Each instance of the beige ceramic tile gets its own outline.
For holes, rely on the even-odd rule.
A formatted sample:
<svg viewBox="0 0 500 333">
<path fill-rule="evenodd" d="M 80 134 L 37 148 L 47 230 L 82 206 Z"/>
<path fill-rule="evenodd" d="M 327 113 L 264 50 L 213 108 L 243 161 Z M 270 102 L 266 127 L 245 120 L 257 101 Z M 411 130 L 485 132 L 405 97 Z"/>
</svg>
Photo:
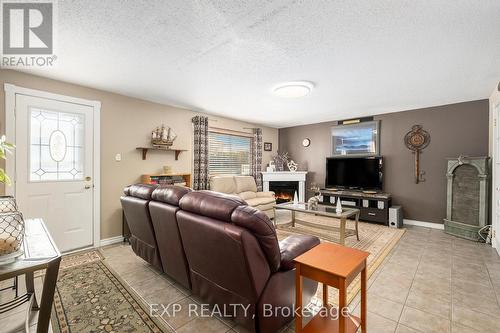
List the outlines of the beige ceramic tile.
<svg viewBox="0 0 500 333">
<path fill-rule="evenodd" d="M 371 333 L 394 333 L 397 325 L 397 322 L 391 320 L 378 315 L 369 311 L 368 310 L 367 319 L 367 331 Z"/>
<path fill-rule="evenodd" d="M 219 333 L 226 332 L 232 329 L 219 320 L 212 318 L 208 318 L 200 317 L 193 320 L 182 326 L 176 330 L 179 333 L 190 333 L 197 332 L 202 333 L 200 332 L 207 333 Z"/>
<path fill-rule="evenodd" d="M 450 320 L 445 318 L 416 309 L 405 306 L 400 319 L 400 323 L 406 326 L 422 332 L 429 333 L 447 333 L 451 332 L 451 325 Z"/>
<path fill-rule="evenodd" d="M 392 301 L 381 297 L 376 295 L 371 295 L 368 299 L 367 309 L 376 314 L 396 322 L 398 321 L 401 314 L 403 308 L 403 304 Z M 359 317 L 360 311 L 360 303 L 354 310 L 353 314 Z"/>
<path fill-rule="evenodd" d="M 451 297 L 444 297 L 440 296 L 436 297 L 436 293 L 431 293 L 417 289 L 412 289 L 409 294 L 405 305 L 413 308 L 429 312 L 438 315 L 447 319 L 449 319 L 451 314 Z"/>
<path fill-rule="evenodd" d="M 473 310 L 467 305 L 463 305 L 453 304 L 452 314 L 454 323 L 456 323 L 463 326 L 472 328 L 478 331 L 486 333 L 496 333 L 500 332 L 500 317 L 497 317 L 477 312 Z"/>
<path fill-rule="evenodd" d="M 422 333 L 420 332 L 408 327 L 401 324 L 398 324 L 397 328 L 395 333 Z"/>
</svg>

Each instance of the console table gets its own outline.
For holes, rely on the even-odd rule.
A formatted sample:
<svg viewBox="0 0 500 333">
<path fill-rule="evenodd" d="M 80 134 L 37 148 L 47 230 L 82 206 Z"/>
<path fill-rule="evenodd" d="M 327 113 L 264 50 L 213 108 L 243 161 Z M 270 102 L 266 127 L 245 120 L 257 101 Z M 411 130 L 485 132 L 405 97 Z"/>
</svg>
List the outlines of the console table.
<svg viewBox="0 0 500 333">
<path fill-rule="evenodd" d="M 0 265 L 0 281 L 16 277 L 24 274 L 26 283 L 26 294 L 19 296 L 8 302 L 0 304 L 0 313 L 4 313 L 24 303 L 29 302 L 25 326 L 26 332 L 29 332 L 29 316 L 31 310 L 39 310 L 37 329 L 37 333 L 44 333 L 48 332 L 50 321 L 50 317 L 61 258 L 61 255 L 50 235 L 44 223 L 41 219 L 27 219 L 25 222 L 25 237 L 23 243 L 23 248 L 24 254 L 11 263 Z M 42 296 L 39 307 L 36 299 L 34 285 L 34 272 L 42 269 L 46 269 L 43 286 Z"/>
<path fill-rule="evenodd" d="M 355 208 L 360 210 L 360 220 L 379 223 L 389 225 L 389 208 L 391 205 L 391 194 L 381 192 L 373 193 L 368 193 L 360 191 L 320 189 L 321 197 L 321 203 L 325 205 L 336 205 L 337 200 L 341 199 L 342 207 L 351 208 Z"/>
</svg>

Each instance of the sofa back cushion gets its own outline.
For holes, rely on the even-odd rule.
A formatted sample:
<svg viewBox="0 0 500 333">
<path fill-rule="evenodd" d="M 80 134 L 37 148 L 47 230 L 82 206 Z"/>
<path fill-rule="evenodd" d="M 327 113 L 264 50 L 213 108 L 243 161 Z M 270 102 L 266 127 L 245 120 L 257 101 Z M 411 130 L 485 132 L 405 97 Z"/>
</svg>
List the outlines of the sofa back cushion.
<svg viewBox="0 0 500 333">
<path fill-rule="evenodd" d="M 236 186 L 234 178 L 234 176 L 214 176 L 210 178 L 210 189 L 214 191 L 228 194 L 232 194 L 236 193 Z"/>
<path fill-rule="evenodd" d="M 125 196 L 121 197 L 121 203 L 131 234 L 130 242 L 135 253 L 162 271 L 162 267 L 157 248 L 157 244 L 154 232 L 148 207 L 152 193 L 157 186 L 151 185 L 137 184 L 126 187 L 124 191 Z"/>
<path fill-rule="evenodd" d="M 255 179 L 251 176 L 236 176 L 235 175 L 234 180 L 236 187 L 236 193 L 246 192 L 250 191 L 253 192 L 257 192 L 257 187 L 255 181 Z"/>
<path fill-rule="evenodd" d="M 259 297 L 270 275 L 270 269 L 266 258 L 256 238 L 246 229 L 213 218 L 192 213 L 181 209 L 177 214 L 178 223 L 184 249 L 189 265 L 193 293 L 209 303 L 214 304 L 255 304 Z"/>
<path fill-rule="evenodd" d="M 153 200 L 163 202 L 175 206 L 179 206 L 179 202 L 182 197 L 186 194 L 192 191 L 190 188 L 180 186 L 168 185 L 159 186 L 152 192 L 151 196 Z"/>
<path fill-rule="evenodd" d="M 266 214 L 250 206 L 239 206 L 232 213 L 231 219 L 234 224 L 247 230 L 256 237 L 261 248 L 265 255 L 272 273 L 279 270 L 281 261 L 280 250 L 275 228 Z"/>
<path fill-rule="evenodd" d="M 158 249 L 164 272 L 169 275 L 186 288 L 191 289 L 188 264 L 186 259 L 181 240 L 177 222 L 176 214 L 179 209 L 178 205 L 180 200 L 183 196 L 191 191 L 190 189 L 183 187 L 168 185 L 162 185 L 153 191 L 152 196 L 154 200 L 149 203 L 149 209 L 154 230 L 158 245 Z"/>
<path fill-rule="evenodd" d="M 180 201 L 179 205 L 182 210 L 190 212 L 194 214 L 200 215 L 226 222 L 231 222 L 231 215 L 234 210 L 237 207 L 241 205 L 246 205 L 245 201 L 237 196 L 211 191 L 197 191 L 186 194 Z"/>
</svg>

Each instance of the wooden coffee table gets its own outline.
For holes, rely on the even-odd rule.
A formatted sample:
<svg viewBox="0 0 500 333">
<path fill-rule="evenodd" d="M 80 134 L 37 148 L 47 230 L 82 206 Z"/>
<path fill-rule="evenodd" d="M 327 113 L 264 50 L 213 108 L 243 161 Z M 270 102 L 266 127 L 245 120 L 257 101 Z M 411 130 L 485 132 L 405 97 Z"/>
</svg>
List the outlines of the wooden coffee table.
<svg viewBox="0 0 500 333">
<path fill-rule="evenodd" d="M 297 312 L 295 333 L 303 332 L 308 333 L 316 332 L 347 333 L 355 333 L 361 325 L 362 332 L 366 333 L 366 299 L 367 277 L 366 273 L 368 252 L 350 248 L 330 243 L 322 243 L 295 259 L 296 271 L 296 306 Z M 328 315 L 325 316 L 325 311 L 320 311 L 303 329 L 302 324 L 302 289 L 303 277 L 323 283 L 323 306 L 328 309 Z M 343 316 L 341 310 L 347 307 L 347 288 L 359 273 L 361 276 L 361 308 L 360 318 L 351 315 Z M 339 307 L 337 312 L 328 302 L 328 285 L 339 289 Z"/>
<path fill-rule="evenodd" d="M 316 215 L 338 219 L 340 220 L 340 244 L 345 246 L 345 239 L 347 236 L 356 235 L 358 242 L 359 240 L 358 224 L 359 220 L 360 210 L 353 208 L 343 208 L 341 213 L 337 213 L 334 206 L 320 205 L 311 209 L 307 203 L 302 203 L 294 204 L 290 202 L 274 205 L 274 223 L 277 227 L 276 216 L 276 210 L 289 210 L 292 214 L 292 227 L 294 227 L 296 222 L 295 219 L 295 213 L 298 212 L 309 214 Z M 355 218 L 355 230 L 346 229 L 346 221 L 350 218 Z"/>
</svg>

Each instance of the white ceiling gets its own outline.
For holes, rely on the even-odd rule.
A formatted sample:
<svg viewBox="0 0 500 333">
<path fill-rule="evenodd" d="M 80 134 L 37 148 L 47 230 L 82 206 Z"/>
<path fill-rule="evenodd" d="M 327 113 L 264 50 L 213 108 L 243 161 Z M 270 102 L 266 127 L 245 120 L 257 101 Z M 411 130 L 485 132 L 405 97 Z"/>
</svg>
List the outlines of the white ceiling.
<svg viewBox="0 0 500 333">
<path fill-rule="evenodd" d="M 487 98 L 500 78 L 500 0 L 451 0 L 447 1 L 409 0 L 322 0 L 210 0 L 131 1 L 109 0 L 65 0 L 57 2 L 59 14 L 57 54 L 58 67 L 50 70 L 31 70 L 32 73 L 154 101 L 277 127 L 281 127 L 362 116 Z M 273 96 L 269 90 L 279 82 L 305 80 L 315 82 L 316 88 L 306 98 L 286 100 Z"/>
</svg>

